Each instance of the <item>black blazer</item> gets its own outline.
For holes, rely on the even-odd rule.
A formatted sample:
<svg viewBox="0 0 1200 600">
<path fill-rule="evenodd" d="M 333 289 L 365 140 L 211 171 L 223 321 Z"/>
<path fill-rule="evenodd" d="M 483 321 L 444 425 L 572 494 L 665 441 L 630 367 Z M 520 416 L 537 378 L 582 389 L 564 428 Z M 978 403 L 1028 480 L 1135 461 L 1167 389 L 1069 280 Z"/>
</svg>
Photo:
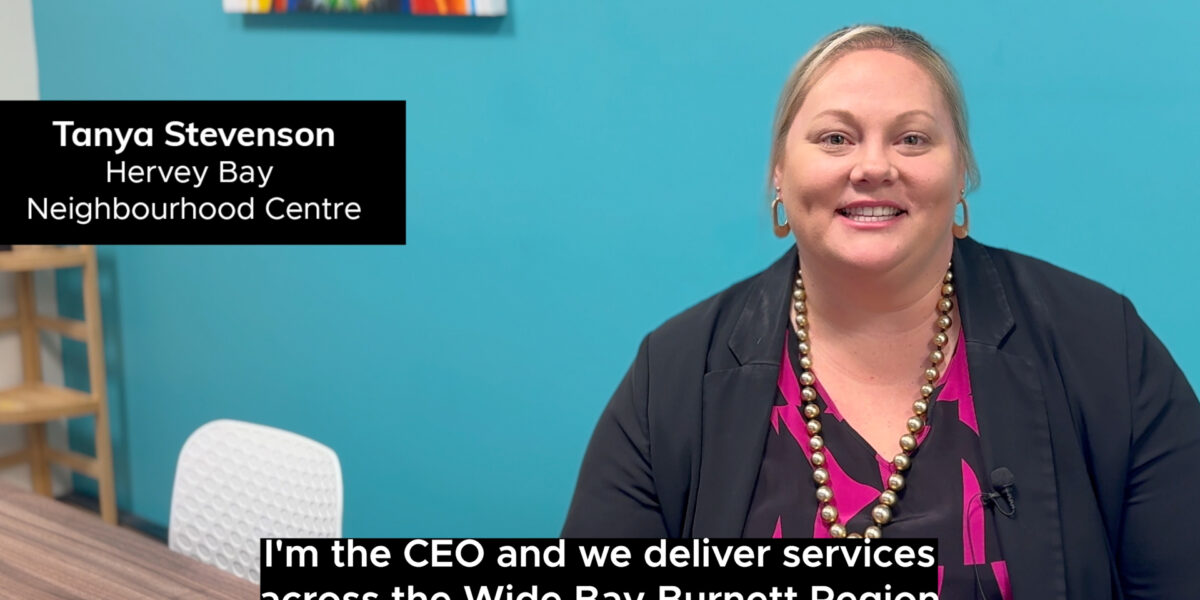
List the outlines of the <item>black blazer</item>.
<svg viewBox="0 0 1200 600">
<path fill-rule="evenodd" d="M 1015 475 L 1016 514 L 1013 518 L 997 517 L 997 531 L 1016 600 L 1127 598 L 1182 599 L 1200 597 L 1200 571 L 1194 549 L 1200 511 L 1200 404 L 1177 364 L 1124 297 L 1095 282 L 1030 257 L 983 245 L 968 238 L 955 243 L 953 265 L 986 472 L 1005 466 Z M 642 341 L 635 360 L 604 411 L 586 451 L 563 531 L 563 537 L 741 537 L 764 450 L 771 406 L 776 402 L 781 340 L 788 322 L 790 288 L 797 264 L 795 247 L 768 268 L 669 320 Z"/>
</svg>

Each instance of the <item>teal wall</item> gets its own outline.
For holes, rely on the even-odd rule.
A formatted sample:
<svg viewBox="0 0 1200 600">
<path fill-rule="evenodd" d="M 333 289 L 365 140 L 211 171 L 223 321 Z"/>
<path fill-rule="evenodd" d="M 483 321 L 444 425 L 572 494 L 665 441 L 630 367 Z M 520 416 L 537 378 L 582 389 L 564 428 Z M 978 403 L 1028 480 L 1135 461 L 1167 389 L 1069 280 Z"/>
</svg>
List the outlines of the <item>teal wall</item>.
<svg viewBox="0 0 1200 600">
<path fill-rule="evenodd" d="M 1200 170 L 1200 52 L 1193 40 L 1200 4 L 1011 1 L 1007 3 L 885 2 L 822 3 L 775 0 L 747 3 L 622 0 L 511 0 L 510 16 L 497 20 L 416 19 L 375 16 L 238 16 L 222 14 L 219 0 L 36 0 L 35 21 L 43 99 L 403 99 L 409 101 L 407 147 L 408 245 L 404 247 L 103 247 L 104 297 L 121 505 L 146 518 L 166 524 L 175 458 L 187 434 L 210 418 L 239 418 L 291 429 L 329 444 L 342 458 L 346 487 L 346 536 L 551 536 L 558 532 L 589 431 L 645 332 L 681 309 L 764 266 L 786 247 L 771 236 L 761 192 L 770 118 L 779 87 L 794 59 L 825 32 L 851 22 L 876 21 L 915 28 L 944 50 L 963 78 L 984 185 L 971 199 L 973 232 L 982 241 L 1031 253 L 1095 278 L 1130 296 L 1195 382 L 1200 375 L 1200 324 L 1195 317 L 1200 229 L 1196 175 Z M 75 426 L 75 444 L 87 448 L 87 432 Z M 78 364 L 79 348 L 67 346 L 68 361 Z"/>
</svg>

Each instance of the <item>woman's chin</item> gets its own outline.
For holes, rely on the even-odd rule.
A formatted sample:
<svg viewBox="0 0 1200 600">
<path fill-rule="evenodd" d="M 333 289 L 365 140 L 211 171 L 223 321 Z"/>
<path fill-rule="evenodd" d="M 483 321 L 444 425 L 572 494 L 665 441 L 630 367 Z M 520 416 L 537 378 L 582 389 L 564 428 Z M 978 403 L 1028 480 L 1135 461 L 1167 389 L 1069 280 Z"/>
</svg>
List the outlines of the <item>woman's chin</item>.
<svg viewBox="0 0 1200 600">
<path fill-rule="evenodd" d="M 814 253 L 824 260 L 829 261 L 831 267 L 836 266 L 846 270 L 868 273 L 887 273 L 898 269 L 907 271 L 918 267 L 914 262 L 923 262 L 928 258 L 939 255 L 943 244 L 934 241 L 934 237 L 941 238 L 940 234 L 925 229 L 919 235 L 912 235 L 915 231 L 897 231 L 887 232 L 854 232 L 849 235 L 828 235 L 818 241 L 822 247 L 820 251 Z M 947 226 L 946 241 L 951 241 Z"/>
<path fill-rule="evenodd" d="M 891 245 L 886 246 L 873 245 L 865 247 L 856 247 L 843 249 L 832 256 L 845 268 L 856 271 L 884 273 L 891 270 L 902 263 L 906 255 L 902 248 Z"/>
</svg>

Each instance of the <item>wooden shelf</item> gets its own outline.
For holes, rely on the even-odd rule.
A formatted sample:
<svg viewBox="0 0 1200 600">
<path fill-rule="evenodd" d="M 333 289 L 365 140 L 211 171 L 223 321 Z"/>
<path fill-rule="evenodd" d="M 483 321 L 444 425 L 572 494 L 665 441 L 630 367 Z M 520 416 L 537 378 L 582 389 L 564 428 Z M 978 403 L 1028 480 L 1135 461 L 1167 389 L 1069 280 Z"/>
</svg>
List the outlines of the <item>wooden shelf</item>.
<svg viewBox="0 0 1200 600">
<path fill-rule="evenodd" d="M 87 325 L 85 321 L 58 317 L 46 317 L 38 315 L 34 317 L 34 324 L 37 329 L 52 332 L 86 343 L 88 339 Z M 19 330 L 21 323 L 19 317 L 0 318 L 0 333 Z"/>
<path fill-rule="evenodd" d="M 95 413 L 98 408 L 98 402 L 88 393 L 72 389 L 33 382 L 0 391 L 0 424 L 18 424 L 43 422 L 60 418 L 78 416 Z"/>
<path fill-rule="evenodd" d="M 36 316 L 34 320 L 35 325 L 38 329 L 58 333 L 69 338 L 84 342 L 88 342 L 88 333 L 86 321 L 57 317 L 52 317 Z M 1 326 L 4 321 L 0 321 Z M 4 330 L 0 327 L 0 331 Z"/>
<path fill-rule="evenodd" d="M 100 513 L 106 522 L 116 524 L 117 516 L 111 437 L 106 395 L 106 381 L 97 261 L 94 246 L 14 245 L 11 250 L 0 250 L 0 272 L 14 272 L 17 313 L 15 317 L 0 314 L 0 331 L 19 330 L 22 384 L 0 391 L 0 424 L 25 425 L 27 442 L 25 448 L 0 458 L 0 467 L 28 462 L 34 491 L 43 496 L 52 496 L 51 462 L 97 479 Z M 49 331 L 87 343 L 88 383 L 91 393 L 43 383 L 38 330 Z M 59 316 L 38 314 L 33 271 L 73 268 L 81 268 L 84 317 L 82 321 Z M 57 448 L 49 445 L 46 423 L 54 420 L 94 415 L 95 457 Z"/>
<path fill-rule="evenodd" d="M 83 267 L 87 259 L 87 253 L 79 246 L 72 247 L 50 247 L 23 249 L 16 249 L 8 251 L 0 251 L 0 271 L 10 272 L 43 270 L 76 267 Z"/>
</svg>

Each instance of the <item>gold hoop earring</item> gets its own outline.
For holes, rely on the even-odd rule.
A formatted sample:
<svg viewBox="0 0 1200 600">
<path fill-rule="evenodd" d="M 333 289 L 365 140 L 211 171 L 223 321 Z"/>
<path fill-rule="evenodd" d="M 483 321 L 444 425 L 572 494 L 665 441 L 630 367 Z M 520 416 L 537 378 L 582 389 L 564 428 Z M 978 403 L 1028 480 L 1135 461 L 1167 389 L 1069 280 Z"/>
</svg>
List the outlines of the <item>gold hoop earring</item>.
<svg viewBox="0 0 1200 600">
<path fill-rule="evenodd" d="M 960 192 L 960 197 L 959 201 L 962 205 L 964 218 L 962 224 L 954 223 L 952 229 L 953 235 L 959 239 L 963 239 L 967 237 L 969 232 L 969 217 L 967 201 L 965 200 L 965 190 Z"/>
<path fill-rule="evenodd" d="M 781 189 L 775 186 L 775 196 L 770 206 L 771 213 L 771 217 L 774 233 L 776 237 L 783 238 L 788 236 L 790 232 L 790 228 L 785 213 L 783 222 L 779 223 L 779 208 L 782 204 L 781 194 L 780 196 Z"/>
</svg>

